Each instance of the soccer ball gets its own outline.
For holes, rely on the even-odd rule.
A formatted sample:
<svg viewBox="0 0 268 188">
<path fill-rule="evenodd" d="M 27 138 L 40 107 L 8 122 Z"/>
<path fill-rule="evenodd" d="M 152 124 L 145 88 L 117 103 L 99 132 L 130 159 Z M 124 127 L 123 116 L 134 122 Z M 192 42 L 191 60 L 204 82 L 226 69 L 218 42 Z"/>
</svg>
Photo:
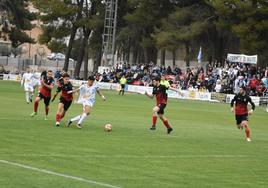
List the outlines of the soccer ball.
<svg viewBox="0 0 268 188">
<path fill-rule="evenodd" d="M 104 126 L 104 130 L 108 132 L 112 131 L 112 125 L 111 124 L 107 124 Z"/>
</svg>

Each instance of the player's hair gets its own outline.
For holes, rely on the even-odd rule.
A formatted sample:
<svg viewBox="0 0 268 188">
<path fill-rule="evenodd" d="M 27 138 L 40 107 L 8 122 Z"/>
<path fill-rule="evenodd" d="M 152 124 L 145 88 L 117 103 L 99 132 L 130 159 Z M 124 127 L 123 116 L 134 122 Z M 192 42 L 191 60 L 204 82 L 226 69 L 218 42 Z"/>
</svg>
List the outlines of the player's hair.
<svg viewBox="0 0 268 188">
<path fill-rule="evenodd" d="M 157 81 L 161 81 L 161 78 L 157 76 L 158 77 L 154 77 L 153 80 Z"/>
<path fill-rule="evenodd" d="M 52 70 L 48 70 L 47 72 L 52 72 L 50 73 L 54 72 Z"/>
<path fill-rule="evenodd" d="M 245 91 L 247 91 L 247 87 L 245 86 L 241 86 L 241 90 L 242 89 Z"/>
<path fill-rule="evenodd" d="M 95 81 L 95 77 L 93 76 L 89 76 L 88 79 L 89 80 Z"/>
<path fill-rule="evenodd" d="M 68 73 L 64 73 L 62 76 L 63 78 L 68 77 L 70 77 Z"/>
</svg>

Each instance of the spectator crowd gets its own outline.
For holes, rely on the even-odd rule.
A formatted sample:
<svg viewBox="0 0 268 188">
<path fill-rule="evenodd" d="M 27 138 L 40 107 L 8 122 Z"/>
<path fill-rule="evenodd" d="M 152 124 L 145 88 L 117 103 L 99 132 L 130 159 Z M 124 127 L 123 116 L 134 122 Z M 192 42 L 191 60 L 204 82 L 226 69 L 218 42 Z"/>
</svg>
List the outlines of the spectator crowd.
<svg viewBox="0 0 268 188">
<path fill-rule="evenodd" d="M 236 93 L 238 92 L 241 86 L 246 86 L 250 95 L 257 96 L 265 96 L 268 92 L 268 66 L 266 69 L 262 69 L 253 65 L 238 63 L 225 62 L 224 65 L 217 63 L 207 63 L 205 67 L 194 67 L 183 70 L 177 66 L 172 69 L 171 67 L 158 66 L 151 62 L 151 63 L 145 65 L 141 64 L 137 65 L 131 65 L 123 63 L 117 64 L 112 70 L 108 69 L 101 74 L 96 72 L 96 80 L 103 82 L 107 82 L 118 83 L 123 74 L 126 78 L 128 84 L 148 86 L 152 85 L 152 78 L 156 76 L 163 76 L 175 87 L 185 90 L 195 90 L 207 92 L 217 92 L 229 94 Z"/>
<path fill-rule="evenodd" d="M 120 78 L 124 75 L 127 80 L 127 84 L 146 86 L 152 86 L 152 77 L 161 76 L 168 80 L 172 86 L 184 90 L 224 93 L 229 94 L 233 94 L 238 92 L 241 86 L 246 86 L 250 95 L 255 96 L 268 96 L 268 67 L 262 69 L 254 65 L 239 63 L 235 63 L 225 62 L 224 64 L 218 63 L 208 63 L 204 66 L 193 67 L 185 69 L 182 69 L 176 65 L 174 68 L 161 66 L 159 66 L 151 62 L 151 63 L 145 65 L 145 64 L 132 65 L 124 63 L 118 63 L 113 68 L 104 70 L 102 74 L 98 73 L 95 73 L 96 80 L 102 82 L 119 83 Z M 0 66 L 0 74 L 5 74 L 10 73 L 5 70 L 3 66 Z M 61 71 L 55 71 L 55 78 L 59 77 Z"/>
</svg>

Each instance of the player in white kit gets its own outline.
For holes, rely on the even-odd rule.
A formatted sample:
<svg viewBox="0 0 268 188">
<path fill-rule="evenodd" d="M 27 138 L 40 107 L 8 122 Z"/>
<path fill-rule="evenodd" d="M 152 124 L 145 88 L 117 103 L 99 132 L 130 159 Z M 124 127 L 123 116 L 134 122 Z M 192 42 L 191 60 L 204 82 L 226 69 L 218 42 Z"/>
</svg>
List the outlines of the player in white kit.
<svg viewBox="0 0 268 188">
<path fill-rule="evenodd" d="M 95 82 L 94 84 L 95 79 L 94 76 L 89 76 L 88 81 L 87 83 L 82 85 L 77 89 L 70 91 L 69 92 L 69 93 L 73 93 L 79 91 L 80 91 L 80 95 L 77 103 L 83 104 L 83 110 L 82 114 L 77 116 L 73 118 L 68 122 L 67 126 L 70 126 L 72 122 L 78 121 L 77 126 L 77 128 L 81 128 L 81 125 L 82 123 L 90 113 L 95 102 L 95 96 L 97 92 L 100 95 L 104 101 L 106 100 L 104 96 L 100 91 L 98 86 Z"/>
<path fill-rule="evenodd" d="M 37 91 L 38 89 L 41 85 L 41 79 L 40 81 L 41 77 L 41 73 L 37 72 L 33 72 L 33 85 L 34 93 L 37 87 Z"/>
<path fill-rule="evenodd" d="M 21 84 L 22 88 L 24 86 L 26 101 L 29 105 L 29 102 L 32 102 L 33 92 L 34 91 L 33 86 L 33 74 L 32 74 L 30 69 L 28 66 L 27 69 L 25 73 L 23 75 L 21 80 Z"/>
</svg>

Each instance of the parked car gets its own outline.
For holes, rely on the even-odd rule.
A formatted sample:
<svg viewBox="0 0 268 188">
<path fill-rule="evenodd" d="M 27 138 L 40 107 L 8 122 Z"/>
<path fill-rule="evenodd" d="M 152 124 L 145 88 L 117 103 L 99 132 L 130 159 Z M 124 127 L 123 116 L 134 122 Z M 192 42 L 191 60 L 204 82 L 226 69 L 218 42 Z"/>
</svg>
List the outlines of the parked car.
<svg viewBox="0 0 268 188">
<path fill-rule="evenodd" d="M 65 55 L 61 53 L 57 53 L 54 58 L 56 60 L 65 60 Z"/>
<path fill-rule="evenodd" d="M 61 53 L 51 53 L 51 54 L 47 56 L 47 59 L 51 60 L 55 60 L 64 61 L 65 59 L 65 55 Z M 74 62 L 74 60 L 70 58 L 69 59 L 70 62 Z"/>
<path fill-rule="evenodd" d="M 48 55 L 47 58 L 47 59 L 52 60 L 54 60 L 56 53 L 52 53 Z"/>
</svg>

